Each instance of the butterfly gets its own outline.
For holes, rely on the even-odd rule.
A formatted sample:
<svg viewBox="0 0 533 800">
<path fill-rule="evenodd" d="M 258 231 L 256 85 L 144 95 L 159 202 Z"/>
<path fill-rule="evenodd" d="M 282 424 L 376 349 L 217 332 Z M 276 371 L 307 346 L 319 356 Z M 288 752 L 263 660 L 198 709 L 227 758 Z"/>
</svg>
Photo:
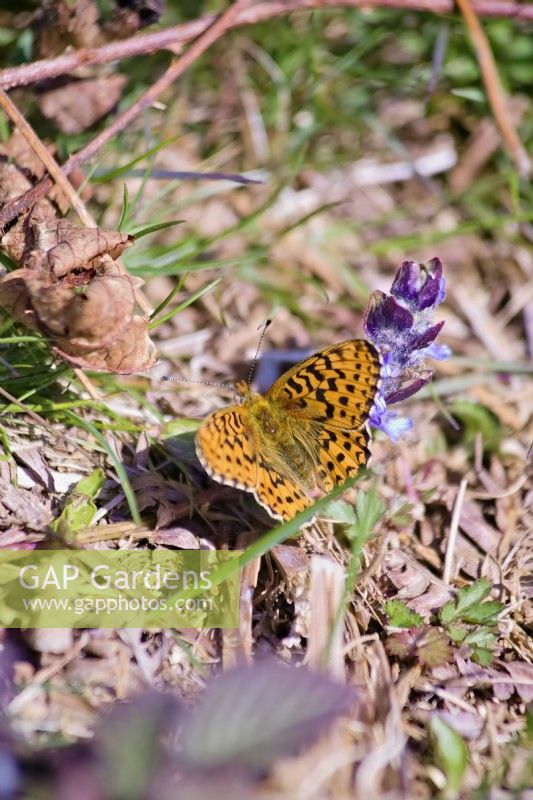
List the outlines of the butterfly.
<svg viewBox="0 0 533 800">
<path fill-rule="evenodd" d="M 231 405 L 214 412 L 202 423 L 196 434 L 196 449 L 199 460 L 209 475 L 217 481 L 251 493 L 273 518 L 287 521 L 314 502 L 310 496 L 316 488 L 326 492 L 356 474 L 369 458 L 369 433 L 367 423 L 379 395 L 383 366 L 382 354 L 366 340 L 349 340 L 327 347 L 299 363 L 278 378 L 265 395 L 254 392 L 248 382 L 240 381 L 235 388 L 243 399 L 241 405 Z"/>
</svg>

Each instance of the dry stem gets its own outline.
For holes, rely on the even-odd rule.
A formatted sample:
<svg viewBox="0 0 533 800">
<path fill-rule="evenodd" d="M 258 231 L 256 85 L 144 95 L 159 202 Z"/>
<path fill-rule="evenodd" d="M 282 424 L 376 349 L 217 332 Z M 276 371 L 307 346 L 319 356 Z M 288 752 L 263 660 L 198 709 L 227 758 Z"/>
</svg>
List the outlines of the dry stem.
<svg viewBox="0 0 533 800">
<path fill-rule="evenodd" d="M 237 16 L 250 0 L 238 0 L 226 10 L 189 48 L 181 57 L 174 61 L 161 77 L 129 108 L 117 117 L 112 124 L 75 155 L 70 157 L 60 170 L 66 176 L 94 155 L 117 134 L 126 128 L 144 109 L 148 107 L 180 76 L 191 66 L 194 61 L 231 27 Z M 52 185 L 51 178 L 45 178 L 0 212 L 0 231 L 21 213 L 30 207 L 48 192 Z"/>
<path fill-rule="evenodd" d="M 504 92 L 491 48 L 474 8 L 471 0 L 457 0 L 457 4 L 462 12 L 466 25 L 469 30 L 476 52 L 479 65 L 486 88 L 489 101 L 495 118 L 499 127 L 504 144 L 514 161 L 520 174 L 526 178 L 531 172 L 531 162 L 520 140 L 513 124 L 510 109 Z"/>
<path fill-rule="evenodd" d="M 94 226 L 94 222 L 74 188 L 62 172 L 60 166 L 24 117 L 5 92 L 0 89 L 0 105 L 5 112 L 39 158 L 51 177 L 67 196 L 71 204 L 84 224 L 88 226 Z"/>
<path fill-rule="evenodd" d="M 157 31 L 137 35 L 122 41 L 112 42 L 96 48 L 86 48 L 69 52 L 55 58 L 43 59 L 32 63 L 8 68 L 0 72 L 0 88 L 6 89 L 29 84 L 71 73 L 78 68 L 91 65 L 108 63 L 185 44 L 200 35 L 212 25 L 216 17 L 208 16 L 194 21 Z M 441 14 L 452 13 L 454 9 L 454 0 L 283 0 L 271 0 L 240 11 L 229 27 L 234 28 L 252 24 L 298 10 L 343 7 L 359 8 L 384 7 L 417 11 L 427 11 Z M 476 0 L 472 5 L 478 15 L 533 20 L 533 4 L 524 5 L 514 0 Z"/>
</svg>

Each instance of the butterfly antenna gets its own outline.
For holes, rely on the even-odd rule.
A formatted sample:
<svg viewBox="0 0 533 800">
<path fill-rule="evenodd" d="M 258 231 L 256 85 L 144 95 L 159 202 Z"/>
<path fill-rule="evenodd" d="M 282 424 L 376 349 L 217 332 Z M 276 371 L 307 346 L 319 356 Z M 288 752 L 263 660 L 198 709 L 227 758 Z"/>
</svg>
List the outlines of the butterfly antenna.
<svg viewBox="0 0 533 800">
<path fill-rule="evenodd" d="M 230 389 L 234 390 L 235 388 L 233 384 L 215 382 L 185 378 L 173 376 L 162 376 L 161 379 L 163 381 L 169 381 L 182 383 L 187 384 L 197 384 L 222 388 Z"/>
<path fill-rule="evenodd" d="M 267 330 L 273 320 L 267 319 L 263 325 L 262 330 L 257 347 L 254 357 L 251 363 L 249 372 L 246 381 L 250 387 L 255 371 L 255 369 L 259 355 L 261 351 L 263 340 Z"/>
</svg>

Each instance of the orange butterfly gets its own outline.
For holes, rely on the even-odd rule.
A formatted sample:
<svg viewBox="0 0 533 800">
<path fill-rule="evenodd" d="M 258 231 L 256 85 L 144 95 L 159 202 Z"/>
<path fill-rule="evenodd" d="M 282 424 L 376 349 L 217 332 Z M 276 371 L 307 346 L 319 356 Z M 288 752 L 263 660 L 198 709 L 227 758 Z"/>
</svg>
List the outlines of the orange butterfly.
<svg viewBox="0 0 533 800">
<path fill-rule="evenodd" d="M 349 340 L 325 348 L 296 365 L 280 377 L 264 396 L 253 391 L 247 382 L 239 382 L 236 387 L 243 399 L 242 405 L 230 405 L 211 414 L 198 429 L 196 436 L 197 455 L 208 474 L 219 482 L 253 493 L 256 499 L 275 519 L 288 520 L 312 503 L 311 494 L 316 487 L 326 492 L 349 477 L 353 477 L 369 458 L 369 434 L 367 423 L 379 394 L 383 362 L 379 351 L 366 340 Z"/>
</svg>

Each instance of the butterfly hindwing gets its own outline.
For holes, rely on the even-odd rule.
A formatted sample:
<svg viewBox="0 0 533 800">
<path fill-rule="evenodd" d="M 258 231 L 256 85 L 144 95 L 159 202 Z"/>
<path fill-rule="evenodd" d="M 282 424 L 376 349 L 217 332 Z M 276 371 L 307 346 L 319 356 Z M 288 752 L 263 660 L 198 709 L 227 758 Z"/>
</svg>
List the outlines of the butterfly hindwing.
<svg viewBox="0 0 533 800">
<path fill-rule="evenodd" d="M 268 510 L 271 515 L 277 519 L 284 520 L 290 519 L 297 513 L 308 507 L 312 501 L 292 479 L 279 474 L 266 459 L 261 456 L 258 463 L 257 487 L 255 494 L 259 503 Z"/>
<path fill-rule="evenodd" d="M 324 349 L 294 367 L 279 378 L 267 393 L 268 399 L 283 406 L 287 412 L 297 417 L 311 418 L 333 428 L 348 430 L 360 428 L 368 418 L 379 390 L 382 364 L 381 356 L 374 346 L 364 340 L 348 340 Z"/>
<path fill-rule="evenodd" d="M 257 484 L 257 472 L 258 468 L 256 447 L 247 420 L 245 407 L 233 405 L 214 412 L 205 421 L 196 432 L 196 448 L 199 459 L 206 470 L 213 478 L 226 484 L 252 492 Z"/>
</svg>

